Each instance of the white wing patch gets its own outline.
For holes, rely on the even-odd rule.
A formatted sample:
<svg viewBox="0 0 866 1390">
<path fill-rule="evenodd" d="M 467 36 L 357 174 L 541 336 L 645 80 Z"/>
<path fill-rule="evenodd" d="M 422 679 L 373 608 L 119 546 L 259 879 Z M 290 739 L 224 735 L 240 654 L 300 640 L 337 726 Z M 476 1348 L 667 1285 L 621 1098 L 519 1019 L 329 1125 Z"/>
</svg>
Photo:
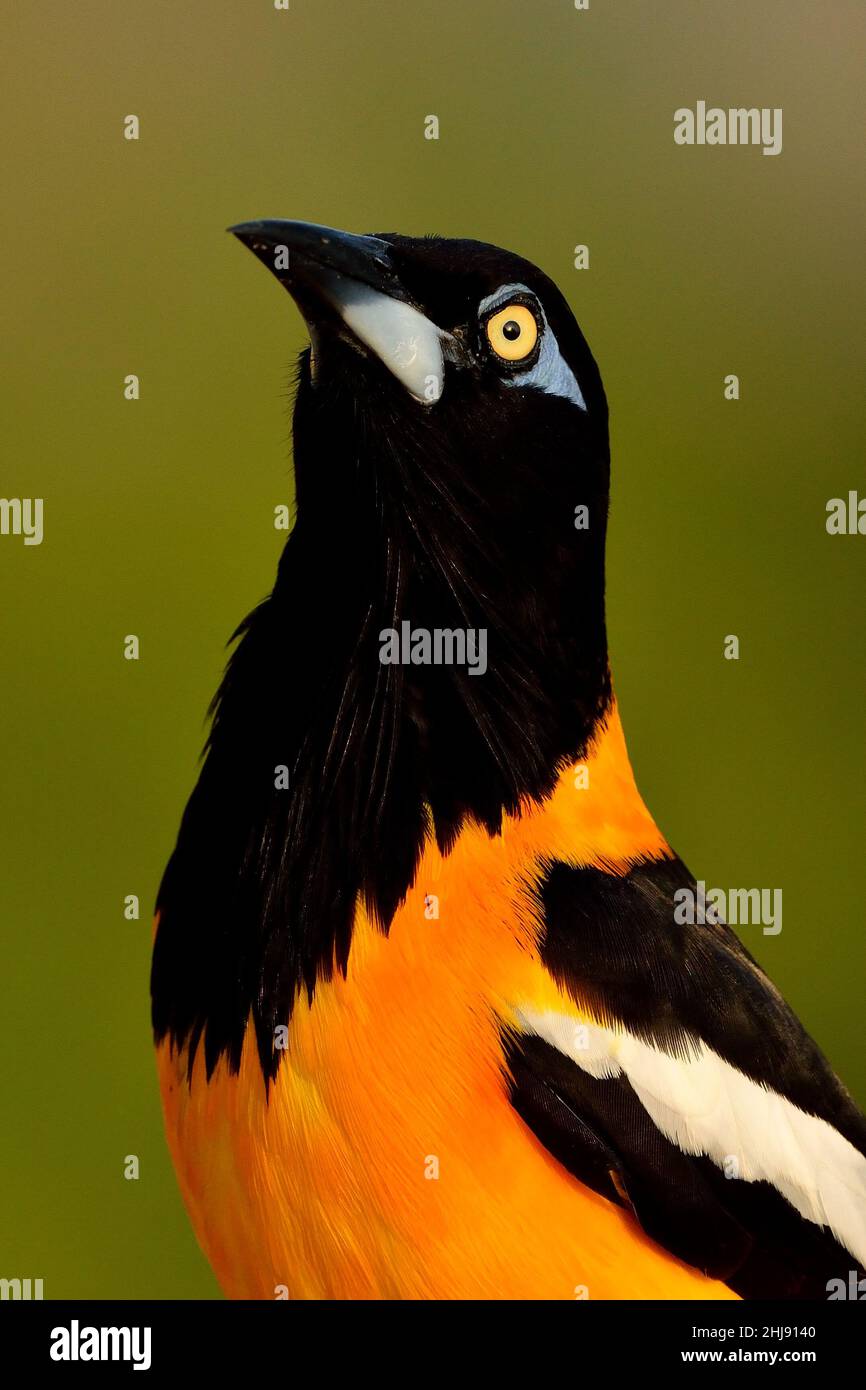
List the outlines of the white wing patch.
<svg viewBox="0 0 866 1390">
<path fill-rule="evenodd" d="M 693 1038 L 689 1057 L 674 1057 L 624 1032 L 582 1022 L 567 1014 L 524 1007 L 516 1011 L 520 1025 L 564 1054 L 597 1080 L 624 1075 L 658 1129 L 687 1155 L 705 1155 L 724 1169 L 735 1159 L 738 1180 L 770 1182 L 805 1219 L 830 1229 L 835 1239 L 866 1265 L 866 1158 L 827 1122 L 804 1111 L 778 1093 L 753 1081 L 697 1038 Z"/>
</svg>

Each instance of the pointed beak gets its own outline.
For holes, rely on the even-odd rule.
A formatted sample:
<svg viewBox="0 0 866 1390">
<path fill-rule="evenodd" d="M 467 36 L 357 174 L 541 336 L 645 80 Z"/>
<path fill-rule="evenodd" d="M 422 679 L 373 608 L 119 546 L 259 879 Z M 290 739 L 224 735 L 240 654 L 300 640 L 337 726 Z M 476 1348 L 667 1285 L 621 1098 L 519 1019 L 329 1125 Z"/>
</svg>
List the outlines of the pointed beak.
<svg viewBox="0 0 866 1390">
<path fill-rule="evenodd" d="M 295 300 L 315 342 L 320 330 L 336 319 L 360 345 L 376 356 L 418 401 L 431 405 L 441 396 L 444 370 L 443 342 L 450 337 L 427 318 L 405 290 L 393 266 L 390 244 L 380 238 L 349 233 L 309 223 L 276 219 L 242 223 L 228 229 L 274 274 Z"/>
</svg>

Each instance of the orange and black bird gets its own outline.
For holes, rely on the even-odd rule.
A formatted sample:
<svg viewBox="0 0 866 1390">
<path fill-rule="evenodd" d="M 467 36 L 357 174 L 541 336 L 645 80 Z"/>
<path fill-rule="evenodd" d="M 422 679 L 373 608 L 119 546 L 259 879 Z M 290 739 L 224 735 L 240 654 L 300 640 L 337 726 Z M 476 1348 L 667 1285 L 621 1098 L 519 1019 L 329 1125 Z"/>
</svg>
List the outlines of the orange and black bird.
<svg viewBox="0 0 866 1390">
<path fill-rule="evenodd" d="M 866 1120 L 768 977 L 715 912 L 683 926 L 675 905 L 699 886 L 658 829 L 635 787 L 613 691 L 606 644 L 604 566 L 609 490 L 608 408 L 598 367 L 563 295 L 531 262 L 479 241 L 351 234 L 301 222 L 265 219 L 230 229 L 288 290 L 308 324 L 311 346 L 300 356 L 293 426 L 297 513 L 271 593 L 242 624 L 215 702 L 205 757 L 159 891 L 152 975 L 153 1021 L 169 1145 L 194 1228 L 227 1296 L 320 1299 L 827 1298 L 828 1283 L 866 1262 Z"/>
</svg>

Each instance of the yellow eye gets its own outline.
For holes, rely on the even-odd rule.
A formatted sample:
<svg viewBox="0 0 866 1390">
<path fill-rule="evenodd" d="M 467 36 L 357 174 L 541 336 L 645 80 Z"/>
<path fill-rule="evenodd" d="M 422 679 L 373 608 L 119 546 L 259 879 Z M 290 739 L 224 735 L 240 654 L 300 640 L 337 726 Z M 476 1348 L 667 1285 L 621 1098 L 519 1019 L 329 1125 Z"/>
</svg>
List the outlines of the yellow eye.
<svg viewBox="0 0 866 1390">
<path fill-rule="evenodd" d="M 527 306 L 519 303 L 508 305 L 494 314 L 485 322 L 485 330 L 489 344 L 497 355 L 507 361 L 515 362 L 522 360 L 530 355 L 538 341 L 538 324 L 534 314 Z"/>
</svg>

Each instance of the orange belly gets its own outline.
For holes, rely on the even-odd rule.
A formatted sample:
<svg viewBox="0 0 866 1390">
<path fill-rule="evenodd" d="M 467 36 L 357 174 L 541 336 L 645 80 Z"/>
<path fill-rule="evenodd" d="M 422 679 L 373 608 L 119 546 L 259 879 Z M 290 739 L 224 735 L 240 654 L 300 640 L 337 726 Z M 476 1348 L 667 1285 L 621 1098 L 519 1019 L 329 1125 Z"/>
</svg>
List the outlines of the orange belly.
<svg viewBox="0 0 866 1390">
<path fill-rule="evenodd" d="M 185 1056 L 160 1046 L 158 1061 L 168 1137 L 184 1197 L 197 1234 L 226 1294 L 238 1298 L 342 1298 L 526 1299 L 735 1298 L 728 1288 L 679 1263 L 646 1238 L 630 1215 L 577 1182 L 544 1149 L 510 1106 L 502 1068 L 501 1029 L 519 1005 L 554 1007 L 581 1016 L 538 963 L 538 922 L 520 890 L 543 857 L 612 864 L 663 848 L 663 840 L 636 794 L 615 713 L 590 762 L 590 787 L 576 790 L 574 769 L 565 769 L 552 799 L 507 822 L 497 838 L 468 826 L 447 858 L 428 845 L 414 886 L 385 936 L 358 911 L 347 974 L 318 985 L 312 1005 L 300 999 L 292 1016 L 285 1055 L 267 1096 L 249 1032 L 239 1075 L 230 1075 L 223 1059 L 207 1084 L 201 1047 L 189 1086 Z M 424 911 L 428 894 L 438 899 L 438 919 Z"/>
</svg>

